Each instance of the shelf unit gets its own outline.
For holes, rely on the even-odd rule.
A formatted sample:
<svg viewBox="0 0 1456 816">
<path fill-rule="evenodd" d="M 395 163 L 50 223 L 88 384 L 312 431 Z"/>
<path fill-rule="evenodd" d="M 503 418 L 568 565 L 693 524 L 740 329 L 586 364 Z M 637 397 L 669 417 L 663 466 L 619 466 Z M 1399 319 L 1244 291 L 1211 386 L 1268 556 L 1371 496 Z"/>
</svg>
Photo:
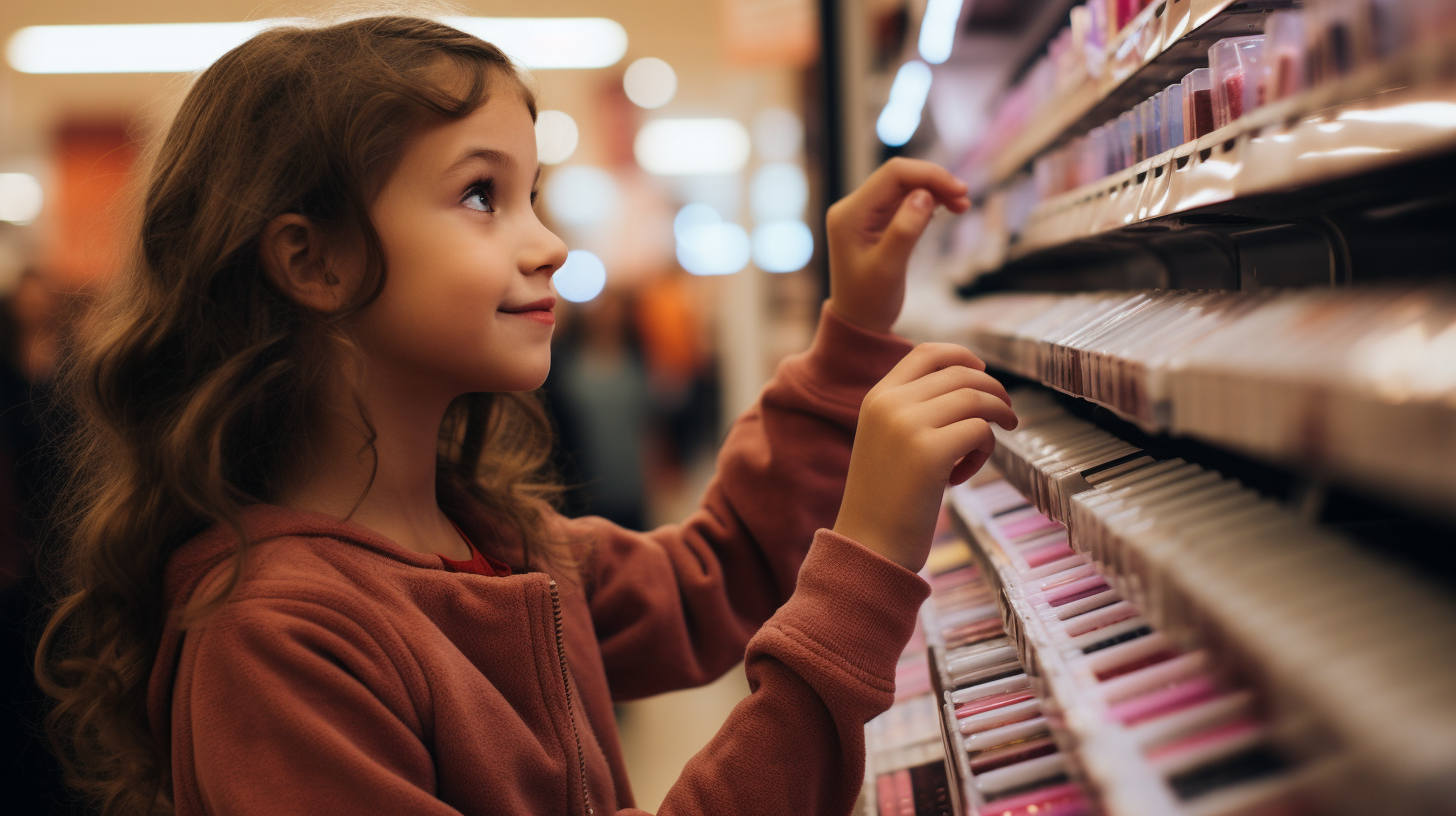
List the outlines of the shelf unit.
<svg viewBox="0 0 1456 816">
<path fill-rule="evenodd" d="M 1120 291 L 1074 295 L 1002 294 L 973 299 L 960 306 L 954 322 L 962 329 L 943 338 L 966 344 L 991 365 L 1108 408 L 1149 433 L 1188 436 L 1305 473 L 1312 480 L 1335 478 L 1429 513 L 1456 519 L 1456 398 L 1456 293 L 1441 289 L 1403 287 L 1371 290 L 1296 290 L 1273 293 Z M 1320 352 L 1289 360 L 1269 356 L 1267 348 L 1301 343 Z"/>
<path fill-rule="evenodd" d="M 1001 244 L 1001 251 L 981 254 L 1002 261 L 1014 261 L 1048 249 L 1121 230 L 1143 229 L 1164 219 L 1246 199 L 1293 191 L 1315 192 L 1328 183 L 1366 174 L 1376 180 L 1380 171 L 1456 151 L 1456 42 L 1433 43 L 1392 63 L 1379 65 L 1254 111 L 1223 128 L 1078 189 L 1064 193 L 1039 204 L 1014 232 L 1004 229 L 985 235 L 984 240 Z M 967 263 L 971 275 L 991 270 L 989 264 Z"/>
<path fill-rule="evenodd" d="M 867 777 L 859 809 L 866 816 L 887 813 L 926 816 L 988 812 L 987 797 L 1003 806 L 1008 800 L 999 793 L 1009 788 L 1011 799 L 1040 790 L 1040 809 L 1059 804 L 1067 816 L 1089 813 L 1086 794 L 1070 778 L 1076 770 L 1066 766 L 1073 755 L 1063 753 L 1044 736 L 1055 713 L 1046 707 L 1048 689 L 1031 683 L 1034 667 L 1012 655 L 994 654 L 987 679 L 959 683 L 950 664 L 965 657 L 966 650 L 995 647 L 981 655 L 1010 651 L 997 643 L 1007 637 L 999 611 L 983 609 L 990 592 L 1001 592 L 995 575 L 973 560 L 974 551 L 966 539 L 948 528 L 939 533 L 926 571 L 933 588 L 930 601 L 923 607 L 916 635 L 903 653 L 897 673 L 897 700 L 890 710 L 866 726 Z M 977 752 L 977 763 L 972 763 L 966 740 L 992 740 L 997 748 L 1003 739 L 1010 741 L 1012 753 L 1023 750 L 1027 740 L 1042 742 L 1025 759 L 987 761 L 987 752 Z M 947 628 L 952 630 L 973 619 L 984 629 L 977 643 L 947 643 Z M 982 719 L 968 737 L 962 732 L 958 706 L 968 703 L 984 706 L 977 717 L 967 716 L 964 723 Z M 1018 704 L 993 698 L 1009 690 Z M 1023 732 L 1006 738 L 1003 727 Z M 966 592 L 978 599 L 967 606 Z"/>
<path fill-rule="evenodd" d="M 1332 0 L 1165 0 L 1145 8 L 1104 49 L 1101 72 L 1077 76 L 1002 139 L 961 154 L 938 140 L 937 108 L 903 152 L 951 164 L 971 184 L 975 206 L 968 216 L 938 218 L 913 261 L 905 325 L 914 339 L 959 342 L 975 350 L 996 372 L 1031 381 L 1014 399 L 1023 427 L 998 434 L 994 464 L 1050 518 L 1066 524 L 1072 549 L 1173 644 L 1205 652 L 1229 682 L 1254 690 L 1280 755 L 1295 766 L 1302 814 L 1456 812 L 1456 590 L 1451 558 L 1425 561 L 1348 521 L 1432 532 L 1439 547 L 1456 537 L 1456 261 L 1456 193 L 1447 188 L 1456 168 L 1456 32 L 1251 112 L 1225 127 L 1072 191 L 1032 202 L 1030 169 L 1037 159 L 1130 108 L 1205 63 L 1207 46 L 1226 37 L 1259 32 L 1270 11 L 1316 6 Z M 988 575 L 997 580 L 1006 622 L 1057 723 L 1056 740 L 1107 816 L 1185 812 L 1135 760 L 1133 749 L 1087 692 L 1087 678 L 1025 589 L 1013 554 L 966 489 L 949 493 Z M 845 118 L 842 129 L 872 134 L 874 122 Z M 1341 496 L 1380 516 L 1342 514 Z M 908 2 L 912 55 L 918 3 Z M 1158 501 L 1134 499 L 1157 483 Z M 861 98 L 844 110 L 878 109 Z"/>
<path fill-rule="evenodd" d="M 1256 32 L 1264 13 L 1293 5 L 1285 0 L 1163 0 L 1144 9 L 1105 46 L 1101 61 L 1103 67 L 1100 76 L 1083 75 L 1080 80 L 1049 101 L 1004 145 L 973 158 L 977 164 L 967 179 L 976 195 L 983 195 L 1015 178 L 1036 157 L 1069 136 L 1087 130 L 1183 76 L 1208 46 L 1219 39 Z"/>
<path fill-rule="evenodd" d="M 1091 682 L 1085 667 L 1074 667 L 1046 624 L 1041 610 L 1027 598 L 1031 593 L 1008 553 L 1012 549 L 991 530 L 989 515 L 972 488 L 962 486 L 947 493 L 950 501 L 987 572 L 999 584 L 1008 631 L 1013 633 L 1021 655 L 1021 662 L 1035 678 L 1035 687 L 1048 702 L 1055 735 L 1064 752 L 1073 757 L 1080 776 L 1103 802 L 1130 802 L 1135 809 L 1118 812 L 1151 816 L 1172 816 L 1181 810 L 1169 789 L 1138 756 L 1136 748 L 1124 730 L 1105 728 L 1102 709 L 1076 704 Z"/>
<path fill-rule="evenodd" d="M 1311 767 L 1312 793 L 1326 811 L 1373 809 L 1388 813 L 1440 813 L 1456 805 L 1456 794 L 1445 783 L 1456 776 L 1456 652 L 1456 604 L 1449 595 L 1264 499 L 1236 482 L 1189 463 L 1160 460 L 1089 424 L 1070 417 L 1045 395 L 1032 392 L 1013 395 L 1022 405 L 1023 425 L 1011 433 L 997 429 L 996 467 L 1046 515 L 1067 525 L 1071 547 L 1095 563 L 1099 574 L 1161 632 L 1187 649 L 1205 649 L 1232 674 L 1257 687 L 1285 752 Z M 1085 765 L 1104 760 L 1116 770 L 1103 773 L 1104 804 L 1109 813 L 1138 814 L 1150 795 L 1113 743 L 1084 742 L 1080 751 Z M 1203 501 L 1159 516 L 1138 506 L 1161 490 L 1163 506 L 1194 493 Z M 964 518 L 984 518 L 964 492 L 951 492 Z M 1076 706 L 1088 731 L 1102 727 L 1101 710 Z M 986 551 L 1004 549 L 1002 543 L 978 533 Z M 1046 616 L 1022 609 L 1034 628 Z M 1078 699 L 1075 688 L 1052 695 L 1058 699 Z M 1015 608 L 1018 593 L 1006 593 Z M 1389 636 L 1371 638 L 1384 627 Z"/>
</svg>

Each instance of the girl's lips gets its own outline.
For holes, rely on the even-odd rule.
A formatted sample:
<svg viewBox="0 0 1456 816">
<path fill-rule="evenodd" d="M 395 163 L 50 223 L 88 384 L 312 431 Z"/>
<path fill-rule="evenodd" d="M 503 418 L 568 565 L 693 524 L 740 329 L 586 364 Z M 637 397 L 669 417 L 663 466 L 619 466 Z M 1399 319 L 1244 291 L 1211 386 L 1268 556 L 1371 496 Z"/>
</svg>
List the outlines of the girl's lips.
<svg viewBox="0 0 1456 816">
<path fill-rule="evenodd" d="M 554 312 L 555 298 L 545 298 L 537 301 L 517 306 L 503 306 L 498 310 L 504 313 L 521 316 L 546 325 L 554 325 Z"/>
<path fill-rule="evenodd" d="M 548 310 L 528 310 L 530 311 L 510 312 L 512 314 L 547 325 L 554 325 L 555 320 L 553 311 Z"/>
</svg>

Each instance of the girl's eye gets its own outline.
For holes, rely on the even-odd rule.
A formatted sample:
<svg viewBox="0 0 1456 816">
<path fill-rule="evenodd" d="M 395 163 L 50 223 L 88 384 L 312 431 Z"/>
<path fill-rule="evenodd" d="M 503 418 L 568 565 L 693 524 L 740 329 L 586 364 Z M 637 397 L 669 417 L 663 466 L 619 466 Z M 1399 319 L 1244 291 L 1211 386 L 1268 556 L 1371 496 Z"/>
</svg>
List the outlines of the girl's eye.
<svg viewBox="0 0 1456 816">
<path fill-rule="evenodd" d="M 493 181 L 487 180 L 472 184 L 466 191 L 461 203 L 468 208 L 479 212 L 494 213 L 493 199 Z"/>
</svg>

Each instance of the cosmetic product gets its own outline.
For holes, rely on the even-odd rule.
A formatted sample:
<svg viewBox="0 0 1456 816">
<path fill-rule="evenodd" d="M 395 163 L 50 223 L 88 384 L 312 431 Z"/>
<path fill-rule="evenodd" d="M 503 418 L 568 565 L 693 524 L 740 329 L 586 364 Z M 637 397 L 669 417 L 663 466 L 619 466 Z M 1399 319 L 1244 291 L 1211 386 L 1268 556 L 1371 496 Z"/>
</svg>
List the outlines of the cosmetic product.
<svg viewBox="0 0 1456 816">
<path fill-rule="evenodd" d="M 1269 60 L 1268 97 L 1270 101 L 1291 97 L 1304 89 L 1305 44 L 1306 40 L 1305 15 L 1301 10 L 1285 10 L 1271 13 L 1265 23 L 1265 33 Z"/>
<path fill-rule="evenodd" d="M 1263 87 L 1265 82 L 1264 39 L 1261 35 L 1222 39 L 1209 48 L 1210 69 L 1213 76 L 1213 123 L 1215 129 L 1224 127 L 1262 104 Z"/>
<path fill-rule="evenodd" d="M 1214 126 L 1212 87 L 1213 79 L 1211 70 L 1207 68 L 1198 68 L 1189 73 L 1182 79 L 1184 113 L 1183 118 L 1185 142 L 1193 141 L 1212 131 Z"/>
<path fill-rule="evenodd" d="M 1165 149 L 1173 149 L 1185 143 L 1183 89 L 1182 84 L 1174 84 L 1166 87 L 1159 97 L 1162 109 L 1160 127 L 1161 139 Z"/>
</svg>

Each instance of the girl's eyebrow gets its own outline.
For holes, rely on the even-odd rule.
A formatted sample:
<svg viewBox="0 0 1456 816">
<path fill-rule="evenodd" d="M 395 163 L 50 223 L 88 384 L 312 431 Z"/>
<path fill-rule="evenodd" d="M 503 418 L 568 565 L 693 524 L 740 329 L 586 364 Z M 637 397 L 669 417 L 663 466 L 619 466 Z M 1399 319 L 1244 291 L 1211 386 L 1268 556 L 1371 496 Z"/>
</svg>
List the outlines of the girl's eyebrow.
<svg viewBox="0 0 1456 816">
<path fill-rule="evenodd" d="M 450 175 L 468 163 L 478 160 L 507 167 L 512 167 L 516 164 L 514 158 L 507 153 L 494 149 L 478 147 L 468 149 L 457 159 L 446 168 L 442 175 Z"/>
<path fill-rule="evenodd" d="M 516 163 L 515 158 L 507 152 L 488 148 L 476 147 L 468 149 L 441 174 L 445 176 L 449 176 L 468 163 L 478 160 L 501 166 L 507 169 L 515 167 Z M 539 181 L 543 169 L 538 163 L 532 185 Z"/>
</svg>

